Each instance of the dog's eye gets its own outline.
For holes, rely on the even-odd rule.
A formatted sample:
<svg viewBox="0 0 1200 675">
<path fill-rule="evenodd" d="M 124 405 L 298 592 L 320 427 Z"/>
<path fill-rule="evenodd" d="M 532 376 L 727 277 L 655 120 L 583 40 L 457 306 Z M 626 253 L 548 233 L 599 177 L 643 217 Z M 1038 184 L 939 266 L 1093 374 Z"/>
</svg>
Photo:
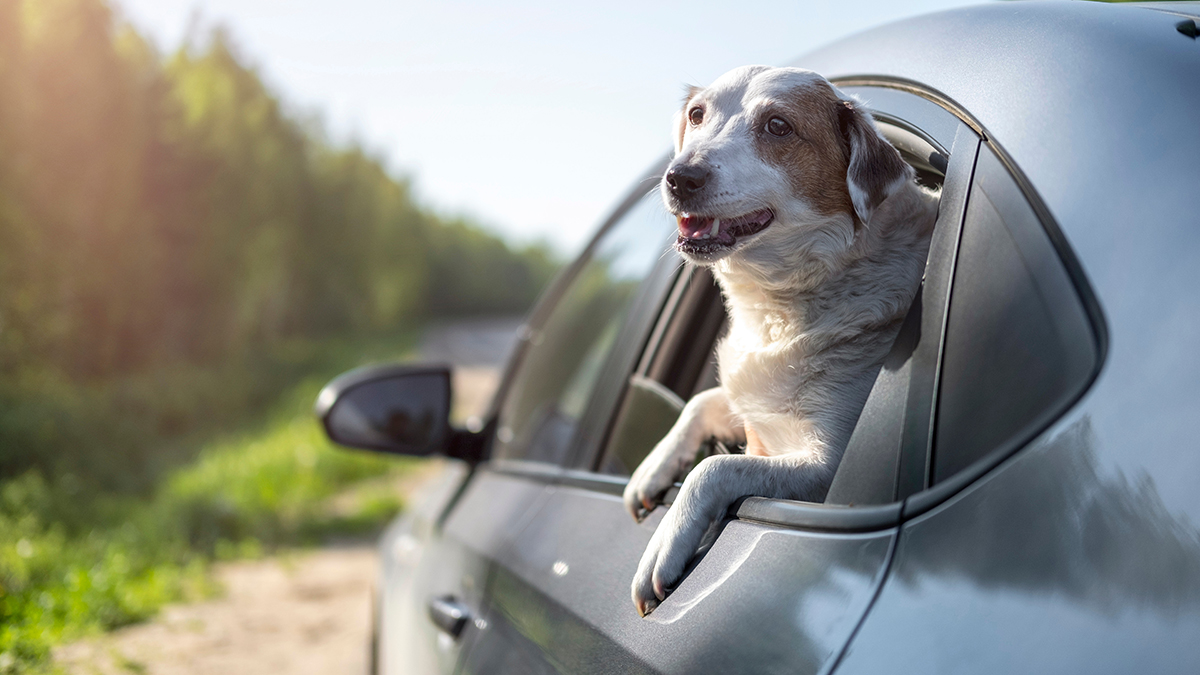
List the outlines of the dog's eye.
<svg viewBox="0 0 1200 675">
<path fill-rule="evenodd" d="M 699 107 L 695 107 L 690 110 L 688 116 L 690 122 L 693 126 L 697 126 L 702 123 L 704 115 L 703 109 Z"/>
<path fill-rule="evenodd" d="M 783 119 L 778 117 L 773 117 L 768 120 L 765 126 L 766 131 L 771 134 L 778 137 L 784 137 L 792 133 L 793 129 L 789 123 Z"/>
</svg>

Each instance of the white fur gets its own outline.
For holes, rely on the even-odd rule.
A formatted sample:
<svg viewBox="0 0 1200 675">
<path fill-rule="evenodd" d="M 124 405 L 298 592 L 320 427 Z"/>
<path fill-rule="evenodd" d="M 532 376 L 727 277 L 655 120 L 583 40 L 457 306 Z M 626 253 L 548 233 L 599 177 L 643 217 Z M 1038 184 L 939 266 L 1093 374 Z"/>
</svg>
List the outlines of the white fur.
<svg viewBox="0 0 1200 675">
<path fill-rule="evenodd" d="M 888 182 L 881 203 L 871 204 L 870 187 L 846 180 L 853 210 L 821 216 L 808 195 L 796 193 L 785 171 L 760 157 L 754 143 L 758 107 L 786 93 L 833 86 L 811 71 L 750 66 L 729 72 L 693 99 L 705 102 L 705 119 L 697 128 L 688 124 L 686 107 L 678 121 L 674 167 L 696 162 L 713 169 L 701 206 L 705 215 L 727 219 L 768 207 L 776 218 L 765 230 L 739 240 L 729 251 L 691 261 L 710 266 L 722 289 L 729 319 L 729 333 L 717 348 L 721 387 L 700 393 L 688 403 L 675 426 L 635 471 L 623 495 L 629 512 L 640 519 L 692 463 L 701 444 L 710 437 L 734 444 L 747 442 L 747 425 L 761 440 L 761 455 L 724 455 L 705 458 L 689 475 L 642 557 L 631 588 L 636 607 L 643 616 L 655 608 L 678 581 L 707 528 L 737 499 L 747 495 L 815 501 L 823 500 L 878 367 L 889 350 L 920 281 L 937 207 L 937 195 L 917 186 L 907 165 L 902 176 Z M 662 189 L 668 208 L 677 214 L 696 206 L 681 203 L 664 181 Z M 850 141 L 850 162 L 862 149 Z M 882 140 L 871 122 L 869 132 Z"/>
</svg>

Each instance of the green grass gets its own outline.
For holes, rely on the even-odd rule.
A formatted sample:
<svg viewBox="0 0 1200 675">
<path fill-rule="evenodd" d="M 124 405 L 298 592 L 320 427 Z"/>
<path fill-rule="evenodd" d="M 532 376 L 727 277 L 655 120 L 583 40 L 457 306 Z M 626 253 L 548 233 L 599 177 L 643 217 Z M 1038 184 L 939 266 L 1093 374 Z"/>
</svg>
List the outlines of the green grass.
<svg viewBox="0 0 1200 675">
<path fill-rule="evenodd" d="M 341 345 L 313 360 L 312 375 L 288 388 L 258 421 L 233 432 L 213 431 L 188 463 L 163 472 L 150 494 L 98 490 L 68 474 L 48 480 L 36 469 L 0 483 L 0 673 L 54 672 L 49 657 L 52 645 L 150 618 L 164 603 L 204 598 L 216 592 L 209 570 L 214 560 L 257 556 L 280 548 L 310 545 L 332 538 L 373 534 L 404 506 L 392 484 L 413 465 L 411 461 L 332 447 L 311 415 L 310 406 L 323 382 L 341 369 L 402 352 L 405 345 L 387 345 Z"/>
<path fill-rule="evenodd" d="M 332 499 L 345 490 L 368 479 L 402 471 L 412 464 L 402 459 L 333 448 L 308 411 L 319 387 L 307 383 L 263 432 L 223 440 L 208 446 L 196 463 L 168 478 L 158 503 L 169 519 L 182 525 L 194 550 L 215 551 L 220 542 L 257 541 L 268 547 L 313 543 L 331 535 L 362 530 L 364 512 L 373 514 L 367 521 L 386 519 L 401 507 L 396 495 L 358 500 L 359 507 L 349 511 L 335 508 Z"/>
</svg>

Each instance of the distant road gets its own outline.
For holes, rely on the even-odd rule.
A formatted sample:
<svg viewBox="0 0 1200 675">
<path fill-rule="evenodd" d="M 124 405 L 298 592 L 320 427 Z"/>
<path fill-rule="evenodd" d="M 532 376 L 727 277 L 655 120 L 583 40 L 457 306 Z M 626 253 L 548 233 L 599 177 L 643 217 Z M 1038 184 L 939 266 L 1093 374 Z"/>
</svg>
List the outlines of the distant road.
<svg viewBox="0 0 1200 675">
<path fill-rule="evenodd" d="M 463 367 L 490 367 L 499 369 L 503 367 L 516 341 L 517 332 L 525 317 L 509 317 L 468 318 L 435 323 L 428 328 L 421 342 L 420 349 L 422 360 L 428 362 L 441 362 Z"/>
<path fill-rule="evenodd" d="M 490 317 L 463 319 L 438 323 L 430 326 L 422 339 L 420 347 L 420 360 L 427 363 L 447 363 L 454 366 L 453 386 L 454 404 L 452 419 L 456 424 L 463 425 L 469 417 L 482 417 L 498 385 L 501 372 L 516 342 L 518 330 L 523 323 L 524 317 Z"/>
</svg>

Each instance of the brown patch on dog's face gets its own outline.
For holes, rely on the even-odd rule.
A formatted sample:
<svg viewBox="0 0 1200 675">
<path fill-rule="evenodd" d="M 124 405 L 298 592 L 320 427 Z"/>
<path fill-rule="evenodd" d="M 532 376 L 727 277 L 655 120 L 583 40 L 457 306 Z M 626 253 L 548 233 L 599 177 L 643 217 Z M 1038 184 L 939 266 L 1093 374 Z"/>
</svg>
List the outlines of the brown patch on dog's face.
<svg viewBox="0 0 1200 675">
<path fill-rule="evenodd" d="M 820 215 L 853 213 L 854 209 L 846 182 L 849 154 L 840 130 L 838 114 L 841 107 L 840 100 L 830 88 L 814 84 L 797 86 L 758 107 L 755 116 L 754 141 L 758 155 L 766 162 L 780 169 L 787 177 L 795 194 L 803 196 Z"/>
</svg>

